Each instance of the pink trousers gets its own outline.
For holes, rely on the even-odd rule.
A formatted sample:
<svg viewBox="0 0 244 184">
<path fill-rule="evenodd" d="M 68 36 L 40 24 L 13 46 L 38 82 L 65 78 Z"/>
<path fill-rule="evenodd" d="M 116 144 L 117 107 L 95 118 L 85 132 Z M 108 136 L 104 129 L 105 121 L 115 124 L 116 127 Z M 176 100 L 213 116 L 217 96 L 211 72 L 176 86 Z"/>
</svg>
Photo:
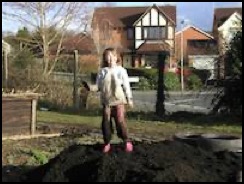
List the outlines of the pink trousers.
<svg viewBox="0 0 244 184">
<path fill-rule="evenodd" d="M 117 136 L 123 140 L 123 141 L 127 141 L 128 137 L 127 126 L 126 127 L 125 116 L 125 106 L 123 103 L 122 105 L 110 106 L 103 106 L 103 110 L 102 127 L 102 131 L 103 135 L 104 143 L 107 144 L 111 141 L 111 136 L 114 131 L 112 121 L 113 118 L 115 123 L 116 128 Z"/>
</svg>

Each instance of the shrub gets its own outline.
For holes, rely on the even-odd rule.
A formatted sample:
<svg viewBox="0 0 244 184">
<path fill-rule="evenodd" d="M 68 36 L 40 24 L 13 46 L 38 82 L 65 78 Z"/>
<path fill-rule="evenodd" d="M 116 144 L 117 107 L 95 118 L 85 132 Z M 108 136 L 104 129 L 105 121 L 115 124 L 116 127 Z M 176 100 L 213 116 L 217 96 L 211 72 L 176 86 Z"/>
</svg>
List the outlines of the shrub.
<svg viewBox="0 0 244 184">
<path fill-rule="evenodd" d="M 39 100 L 39 106 L 42 106 L 50 109 L 51 110 L 63 110 L 68 108 L 72 106 L 73 102 L 73 88 L 72 83 L 55 81 L 48 79 L 50 80 L 42 84 L 38 91 L 47 94 Z"/>
<path fill-rule="evenodd" d="M 127 68 L 128 75 L 131 76 L 137 76 L 142 77 L 142 82 L 142 83 L 141 84 L 143 87 L 141 88 L 150 89 L 155 89 L 157 88 L 158 78 L 158 69 L 153 69 L 137 68 Z M 147 82 L 145 82 L 145 79 L 147 79 Z M 145 87 L 145 85 L 146 85 L 148 86 L 146 87 Z M 145 83 L 149 83 L 147 84 L 146 84 Z M 143 84 L 142 84 L 143 82 L 144 84 Z"/>
<path fill-rule="evenodd" d="M 148 79 L 144 77 L 140 77 L 138 86 L 139 88 L 139 90 L 150 90 L 151 89 L 151 85 Z"/>
<path fill-rule="evenodd" d="M 42 165 L 47 163 L 48 161 L 48 159 L 45 153 L 46 152 L 39 151 L 41 150 L 32 149 L 31 148 L 30 153 L 33 157 L 38 163 L 39 164 L 41 164 Z"/>
<path fill-rule="evenodd" d="M 38 84 L 38 81 L 41 80 L 42 72 L 40 63 L 38 61 L 29 50 L 25 49 L 16 54 L 16 56 L 11 55 L 9 59 L 8 76 L 8 88 L 14 88 L 16 92 L 17 91 L 22 90 L 20 91 L 30 90 L 34 89 Z"/>
<path fill-rule="evenodd" d="M 21 52 L 20 50 L 16 57 L 13 58 L 12 62 L 12 66 L 19 69 L 25 69 L 29 66 L 33 66 L 35 63 L 35 58 L 33 54 L 30 50 L 26 49 L 23 49 Z"/>
<path fill-rule="evenodd" d="M 180 81 L 178 75 L 174 73 L 170 72 L 166 72 L 164 76 L 164 80 L 165 90 L 179 90 L 180 88 Z"/>
<path fill-rule="evenodd" d="M 212 73 L 208 70 L 202 70 L 196 69 L 192 69 L 192 73 L 198 76 L 200 79 L 202 83 L 203 85 L 210 76 L 211 74 Z"/>
<path fill-rule="evenodd" d="M 201 88 L 203 84 L 199 76 L 195 74 L 191 74 L 187 79 L 186 81 L 187 85 L 187 88 L 190 90 L 197 90 Z"/>
</svg>

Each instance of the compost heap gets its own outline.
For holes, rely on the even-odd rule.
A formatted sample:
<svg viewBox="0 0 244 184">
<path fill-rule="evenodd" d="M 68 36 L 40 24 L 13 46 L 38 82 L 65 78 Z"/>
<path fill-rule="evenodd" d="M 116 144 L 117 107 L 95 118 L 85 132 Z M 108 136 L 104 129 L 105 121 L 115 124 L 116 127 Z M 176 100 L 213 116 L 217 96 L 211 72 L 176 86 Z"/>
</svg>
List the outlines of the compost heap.
<svg viewBox="0 0 244 184">
<path fill-rule="evenodd" d="M 124 152 L 122 145 L 117 144 L 112 145 L 113 150 L 109 154 L 104 154 L 101 152 L 102 148 L 100 144 L 92 145 L 74 145 L 67 148 L 56 157 L 52 159 L 46 164 L 28 173 L 25 177 L 25 181 L 60 182 L 64 181 L 75 182 L 105 182 L 177 182 L 229 182 L 236 181 L 236 174 L 242 167 L 241 162 L 241 158 L 230 152 L 210 152 L 182 143 L 175 141 L 163 141 L 165 142 L 150 143 L 134 142 L 134 151 L 131 153 Z"/>
</svg>

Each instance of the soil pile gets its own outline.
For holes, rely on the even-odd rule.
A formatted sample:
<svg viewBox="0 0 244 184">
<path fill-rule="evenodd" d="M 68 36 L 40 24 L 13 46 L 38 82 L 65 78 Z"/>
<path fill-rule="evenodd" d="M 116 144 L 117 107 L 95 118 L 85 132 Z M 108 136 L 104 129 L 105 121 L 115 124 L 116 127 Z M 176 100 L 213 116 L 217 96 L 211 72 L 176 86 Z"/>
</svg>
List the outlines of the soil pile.
<svg viewBox="0 0 244 184">
<path fill-rule="evenodd" d="M 242 167 L 241 162 L 242 164 L 241 158 L 230 152 L 219 152 L 215 153 L 206 151 L 186 144 L 175 141 L 163 141 L 165 142 L 149 143 L 135 142 L 134 151 L 131 153 L 124 152 L 123 145 L 112 145 L 113 150 L 108 154 L 103 154 L 101 151 L 101 145 L 75 145 L 71 146 L 62 152 L 56 157 L 50 160 L 48 164 L 42 166 L 28 173 L 25 177 L 25 181 L 62 182 L 66 181 L 73 182 L 105 182 L 163 182 L 232 182 L 236 182 L 236 175 Z"/>
</svg>

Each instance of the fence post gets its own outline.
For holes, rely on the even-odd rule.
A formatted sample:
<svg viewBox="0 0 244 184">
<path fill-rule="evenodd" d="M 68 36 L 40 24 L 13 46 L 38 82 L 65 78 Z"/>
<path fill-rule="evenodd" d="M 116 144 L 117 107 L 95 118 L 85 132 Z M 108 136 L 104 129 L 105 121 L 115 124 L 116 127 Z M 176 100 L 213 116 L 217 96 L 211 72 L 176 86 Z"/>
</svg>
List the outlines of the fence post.
<svg viewBox="0 0 244 184">
<path fill-rule="evenodd" d="M 4 53 L 4 81 L 5 87 L 7 90 L 8 86 L 8 53 L 5 49 L 3 55 Z"/>
<path fill-rule="evenodd" d="M 32 136 L 35 135 L 36 131 L 36 116 L 37 118 L 36 113 L 37 101 L 38 100 L 33 98 L 31 104 L 32 109 L 31 118 L 31 134 Z"/>
<path fill-rule="evenodd" d="M 74 74 L 73 89 L 73 102 L 74 108 L 75 110 L 79 110 L 79 94 L 78 90 L 79 88 L 78 73 L 78 63 L 79 59 L 78 50 L 75 50 L 74 53 Z"/>
</svg>

